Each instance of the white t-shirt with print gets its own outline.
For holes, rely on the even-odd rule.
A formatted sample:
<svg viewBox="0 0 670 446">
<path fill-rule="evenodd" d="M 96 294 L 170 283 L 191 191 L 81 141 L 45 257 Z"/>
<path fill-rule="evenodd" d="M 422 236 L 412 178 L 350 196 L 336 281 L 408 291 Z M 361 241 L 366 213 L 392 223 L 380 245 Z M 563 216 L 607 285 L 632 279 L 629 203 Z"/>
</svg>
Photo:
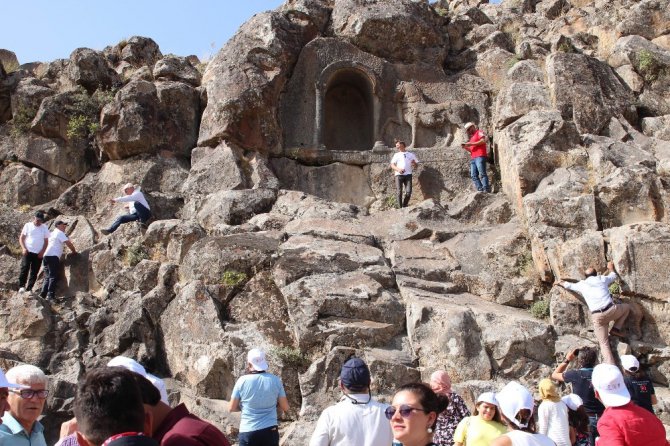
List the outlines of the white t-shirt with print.
<svg viewBox="0 0 670 446">
<path fill-rule="evenodd" d="M 398 152 L 393 155 L 391 162 L 391 164 L 396 166 L 400 168 L 400 169 L 404 169 L 404 173 L 401 173 L 395 170 L 395 175 L 408 175 L 412 174 L 412 160 L 418 164 L 418 159 L 413 153 L 405 151 L 406 152 Z"/>
<path fill-rule="evenodd" d="M 44 246 L 44 239 L 48 239 L 50 235 L 50 231 L 44 223 L 37 226 L 32 222 L 28 222 L 23 227 L 21 235 L 26 237 L 24 241 L 25 246 L 30 253 L 39 253 Z"/>
</svg>

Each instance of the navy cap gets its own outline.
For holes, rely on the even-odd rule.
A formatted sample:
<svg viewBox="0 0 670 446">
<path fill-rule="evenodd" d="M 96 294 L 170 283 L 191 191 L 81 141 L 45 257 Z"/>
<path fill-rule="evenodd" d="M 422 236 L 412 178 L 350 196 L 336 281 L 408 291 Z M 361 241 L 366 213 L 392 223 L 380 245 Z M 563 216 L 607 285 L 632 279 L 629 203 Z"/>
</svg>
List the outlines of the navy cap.
<svg viewBox="0 0 670 446">
<path fill-rule="evenodd" d="M 357 390 L 367 388 L 369 387 L 371 378 L 369 369 L 365 362 L 361 358 L 352 357 L 344 363 L 341 370 L 340 379 L 343 386 L 348 389 Z"/>
<path fill-rule="evenodd" d="M 45 216 L 43 212 L 39 211 L 35 213 L 34 217 L 37 219 L 41 220 L 43 223 L 45 220 Z"/>
</svg>

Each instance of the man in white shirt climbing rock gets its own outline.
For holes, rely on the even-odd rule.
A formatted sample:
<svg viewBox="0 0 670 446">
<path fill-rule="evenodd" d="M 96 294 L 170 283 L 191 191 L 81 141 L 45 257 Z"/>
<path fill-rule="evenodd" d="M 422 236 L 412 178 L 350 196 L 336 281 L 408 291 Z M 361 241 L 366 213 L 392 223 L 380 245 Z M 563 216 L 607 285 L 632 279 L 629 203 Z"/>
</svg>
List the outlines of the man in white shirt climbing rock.
<svg viewBox="0 0 670 446">
<path fill-rule="evenodd" d="M 151 217 L 150 207 L 143 193 L 133 183 L 128 183 L 123 186 L 124 196 L 109 199 L 111 203 L 118 203 L 116 202 L 129 203 L 127 206 L 128 213 L 118 217 L 110 227 L 100 230 L 105 235 L 115 232 L 121 224 L 140 220 L 144 225 Z"/>
<path fill-rule="evenodd" d="M 558 280 L 554 284 L 582 295 L 591 313 L 595 334 L 599 343 L 605 363 L 617 365 L 609 343 L 609 335 L 624 337 L 622 329 L 630 311 L 630 305 L 622 303 L 618 304 L 614 302 L 609 291 L 609 285 L 615 281 L 617 277 L 613 262 L 607 263 L 608 275 L 599 275 L 594 268 L 590 268 L 585 271 L 586 279 L 573 283 Z M 614 327 L 608 332 L 610 321 L 614 321 Z"/>
</svg>

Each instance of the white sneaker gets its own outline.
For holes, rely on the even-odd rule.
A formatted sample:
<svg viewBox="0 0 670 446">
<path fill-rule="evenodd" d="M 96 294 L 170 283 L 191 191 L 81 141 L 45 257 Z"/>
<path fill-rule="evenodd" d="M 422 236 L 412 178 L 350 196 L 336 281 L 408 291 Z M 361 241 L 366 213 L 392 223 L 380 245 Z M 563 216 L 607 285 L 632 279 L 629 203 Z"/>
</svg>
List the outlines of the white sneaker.
<svg viewBox="0 0 670 446">
<path fill-rule="evenodd" d="M 17 291 L 20 293 L 24 293 L 26 291 L 24 287 L 22 287 Z"/>
</svg>

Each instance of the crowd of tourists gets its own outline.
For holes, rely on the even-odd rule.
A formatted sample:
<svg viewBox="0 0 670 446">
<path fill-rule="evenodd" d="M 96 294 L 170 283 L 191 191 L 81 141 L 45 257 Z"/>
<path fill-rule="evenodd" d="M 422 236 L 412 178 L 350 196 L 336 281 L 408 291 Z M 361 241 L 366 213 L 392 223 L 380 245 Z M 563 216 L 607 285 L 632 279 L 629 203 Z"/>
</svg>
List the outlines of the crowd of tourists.
<svg viewBox="0 0 670 446">
<path fill-rule="evenodd" d="M 653 406 L 656 402 L 653 386 L 633 355 L 621 356 L 623 372 L 615 365 L 604 363 L 596 365 L 597 349 L 586 347 L 568 353 L 566 362 L 578 361 L 577 367 L 566 371 L 562 362 L 550 376 L 538 382 L 539 406 L 528 388 L 513 380 L 498 391 L 487 390 L 476 397 L 472 415 L 463 399 L 454 391 L 449 375 L 442 370 L 432 373 L 429 383 L 413 382 L 399 386 L 390 405 L 374 400 L 371 389 L 373 378 L 367 365 L 361 358 L 351 357 L 342 365 L 339 377 L 341 400 L 321 412 L 308 446 L 589 446 L 668 446 L 664 427 L 654 413 Z M 170 407 L 164 383 L 132 358 L 116 357 L 105 366 L 89 370 L 78 384 L 73 404 L 74 418 L 61 426 L 61 437 L 55 446 L 230 446 L 227 437 L 212 424 L 190 413 L 184 404 Z M 240 446 L 278 446 L 280 442 L 278 413 L 289 411 L 289 403 L 280 377 L 268 372 L 269 366 L 263 350 L 253 349 L 247 354 L 247 370 L 234 385 L 229 404 L 230 412 L 241 411 L 238 440 Z M 50 392 L 46 375 L 36 366 L 23 364 L 11 368 L 6 375 L 0 370 L 0 408 L 4 414 L 0 428 L 0 446 L 46 446 L 43 424 L 39 420 Z M 562 396 L 557 384 L 572 383 L 572 392 Z"/>
</svg>

